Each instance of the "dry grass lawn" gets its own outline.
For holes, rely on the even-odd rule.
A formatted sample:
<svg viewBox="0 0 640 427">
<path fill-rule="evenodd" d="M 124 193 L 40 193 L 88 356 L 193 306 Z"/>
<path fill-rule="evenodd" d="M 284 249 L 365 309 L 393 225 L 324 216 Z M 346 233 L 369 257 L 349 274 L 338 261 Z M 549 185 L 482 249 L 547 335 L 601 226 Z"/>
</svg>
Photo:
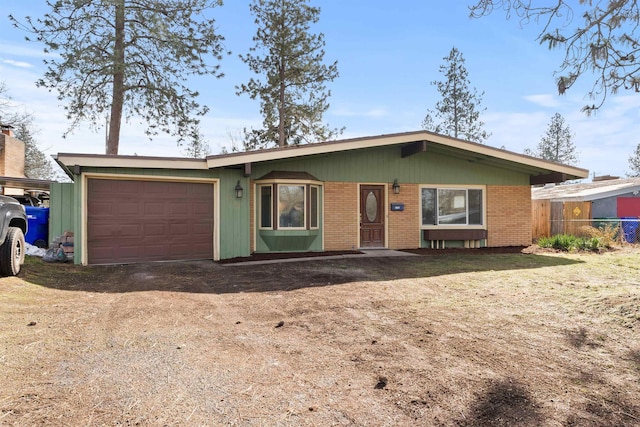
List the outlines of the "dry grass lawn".
<svg viewBox="0 0 640 427">
<path fill-rule="evenodd" d="M 46 264 L 31 258 L 18 278 L 0 278 L 0 425 L 215 426 L 632 426 L 640 423 L 640 251 L 625 249 L 599 255 L 546 253 L 482 255 L 452 254 L 398 258 L 352 258 L 260 265 L 222 265 L 210 262 L 198 262 L 92 267 Z"/>
</svg>

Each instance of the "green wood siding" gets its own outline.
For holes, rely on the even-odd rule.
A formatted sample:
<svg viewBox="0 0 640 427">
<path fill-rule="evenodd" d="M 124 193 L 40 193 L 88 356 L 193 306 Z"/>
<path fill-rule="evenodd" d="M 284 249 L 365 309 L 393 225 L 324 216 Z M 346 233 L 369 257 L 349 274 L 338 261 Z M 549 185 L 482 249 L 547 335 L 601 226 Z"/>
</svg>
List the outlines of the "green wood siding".
<svg viewBox="0 0 640 427">
<path fill-rule="evenodd" d="M 392 182 L 397 178 L 400 183 L 433 184 L 450 184 L 469 185 L 476 184 L 499 185 L 529 185 L 529 175 L 494 166 L 430 152 L 416 154 L 405 158 L 401 158 L 401 149 L 398 145 L 389 147 L 371 148 L 345 152 L 268 162 L 253 165 L 252 176 L 256 179 L 274 170 L 291 171 L 306 171 L 322 181 L 359 182 Z"/>
<path fill-rule="evenodd" d="M 56 236 L 61 236 L 64 232 L 69 231 L 74 232 L 75 228 L 75 196 L 73 183 L 52 183 L 50 190 L 49 233 L 49 245 Z"/>
<path fill-rule="evenodd" d="M 220 259 L 247 256 L 250 254 L 249 220 L 249 202 L 251 197 L 249 179 L 244 177 L 240 171 L 223 169 L 218 171 L 220 182 Z M 244 190 L 243 197 L 240 199 L 236 198 L 235 189 L 238 179 Z"/>
</svg>

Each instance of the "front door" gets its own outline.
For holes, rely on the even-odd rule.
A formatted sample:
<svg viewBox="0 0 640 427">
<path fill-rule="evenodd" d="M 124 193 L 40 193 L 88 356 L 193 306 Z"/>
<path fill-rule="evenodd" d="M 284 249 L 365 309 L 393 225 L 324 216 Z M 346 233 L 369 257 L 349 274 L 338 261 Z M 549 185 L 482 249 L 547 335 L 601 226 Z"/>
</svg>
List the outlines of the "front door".
<svg viewBox="0 0 640 427">
<path fill-rule="evenodd" d="M 360 188 L 360 247 L 384 247 L 384 208 L 385 204 L 384 199 L 384 185 L 362 185 Z"/>
</svg>

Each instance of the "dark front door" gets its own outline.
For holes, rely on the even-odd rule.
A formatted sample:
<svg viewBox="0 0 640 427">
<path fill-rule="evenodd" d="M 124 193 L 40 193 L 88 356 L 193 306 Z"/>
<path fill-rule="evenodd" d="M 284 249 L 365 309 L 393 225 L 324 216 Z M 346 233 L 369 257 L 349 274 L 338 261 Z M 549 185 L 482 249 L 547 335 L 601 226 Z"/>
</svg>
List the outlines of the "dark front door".
<svg viewBox="0 0 640 427">
<path fill-rule="evenodd" d="M 364 185 L 360 187 L 360 247 L 384 247 L 384 186 L 380 185 Z"/>
</svg>

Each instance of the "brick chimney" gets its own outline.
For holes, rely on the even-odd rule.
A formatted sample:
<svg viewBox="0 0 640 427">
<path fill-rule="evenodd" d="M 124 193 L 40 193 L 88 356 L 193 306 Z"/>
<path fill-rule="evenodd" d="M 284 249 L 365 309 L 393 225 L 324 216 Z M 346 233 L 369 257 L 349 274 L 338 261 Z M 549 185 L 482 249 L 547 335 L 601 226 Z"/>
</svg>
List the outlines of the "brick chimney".
<svg viewBox="0 0 640 427">
<path fill-rule="evenodd" d="M 2 134 L 12 137 L 14 136 L 13 130 L 13 126 L 9 125 L 0 124 L 0 129 Z"/>
</svg>

